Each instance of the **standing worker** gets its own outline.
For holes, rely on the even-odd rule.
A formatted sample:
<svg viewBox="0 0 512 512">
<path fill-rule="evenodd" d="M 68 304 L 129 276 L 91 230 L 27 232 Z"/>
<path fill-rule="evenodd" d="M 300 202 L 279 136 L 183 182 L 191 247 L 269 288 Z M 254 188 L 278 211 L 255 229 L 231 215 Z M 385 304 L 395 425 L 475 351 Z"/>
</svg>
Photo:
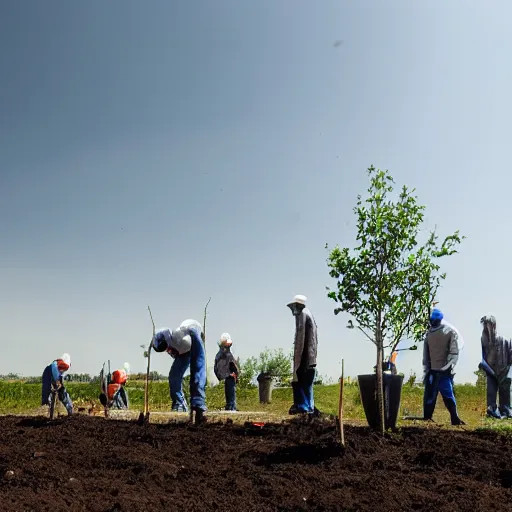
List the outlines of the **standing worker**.
<svg viewBox="0 0 512 512">
<path fill-rule="evenodd" d="M 182 389 L 182 383 L 185 372 L 190 366 L 190 397 L 192 410 L 196 413 L 196 423 L 203 423 L 206 409 L 206 396 L 205 392 L 206 382 L 206 361 L 203 343 L 203 333 L 200 323 L 194 320 L 186 320 L 176 329 L 172 330 L 165 328 L 156 332 L 152 342 L 155 352 L 166 352 L 174 358 L 169 375 L 169 383 L 172 406 L 172 411 L 179 412 L 187 412 L 188 408 Z"/>
<path fill-rule="evenodd" d="M 45 369 L 42 376 L 42 405 L 47 405 L 51 408 L 54 395 L 53 396 L 52 390 L 56 390 L 57 394 L 56 395 L 67 410 L 68 415 L 73 415 L 73 405 L 69 395 L 63 383 L 63 376 L 69 369 L 71 365 L 70 355 L 66 353 L 59 359 L 56 359 L 49 365 Z"/>
<path fill-rule="evenodd" d="M 312 414 L 319 415 L 319 410 L 314 406 L 313 385 L 316 372 L 317 356 L 317 328 L 316 323 L 309 309 L 305 305 L 307 298 L 302 295 L 296 295 L 291 303 L 287 305 L 290 309 L 295 319 L 296 326 L 294 344 L 293 372 L 292 385 L 294 402 L 288 414 Z"/>
<path fill-rule="evenodd" d="M 427 333 L 424 344 L 423 361 L 425 390 L 424 391 L 424 420 L 431 420 L 435 409 L 438 392 L 442 395 L 444 403 L 450 414 L 452 425 L 465 425 L 458 415 L 456 401 L 453 390 L 454 371 L 459 355 L 459 339 L 458 332 L 450 326 L 442 323 L 444 315 L 439 309 L 433 309 L 430 318 L 430 328 Z"/>
<path fill-rule="evenodd" d="M 511 342 L 496 334 L 496 318 L 490 314 L 481 318 L 481 324 L 483 329 L 481 338 L 482 352 L 482 361 L 479 365 L 479 368 L 485 371 L 487 378 L 487 416 L 498 419 L 505 418 L 512 418 L 511 403 L 511 383 L 510 372 L 512 364 L 512 347 Z M 499 395 L 499 409 L 497 405 L 497 395 Z"/>
<path fill-rule="evenodd" d="M 226 404 L 225 410 L 230 411 L 236 411 L 236 385 L 238 381 L 239 369 L 233 354 L 231 353 L 232 339 L 228 333 L 222 333 L 219 343 L 219 350 L 215 358 L 214 371 L 217 378 L 220 381 L 224 380 Z"/>
</svg>

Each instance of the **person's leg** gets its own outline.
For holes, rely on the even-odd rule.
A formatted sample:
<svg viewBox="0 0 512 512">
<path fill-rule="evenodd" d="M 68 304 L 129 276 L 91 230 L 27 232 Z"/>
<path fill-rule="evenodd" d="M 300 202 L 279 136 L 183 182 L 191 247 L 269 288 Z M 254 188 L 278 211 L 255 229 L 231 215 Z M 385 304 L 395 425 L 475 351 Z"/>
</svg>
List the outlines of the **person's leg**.
<svg viewBox="0 0 512 512">
<path fill-rule="evenodd" d="M 182 390 L 182 384 L 184 375 L 190 364 L 190 352 L 180 355 L 175 358 L 170 370 L 169 377 L 169 386 L 172 405 L 172 411 L 177 412 L 187 412 L 188 410 L 187 403 Z"/>
<path fill-rule="evenodd" d="M 113 399 L 112 408 L 119 409 L 126 409 L 127 407 L 127 400 L 125 391 L 123 387 L 121 386 L 117 392 L 115 394 Z"/>
<path fill-rule="evenodd" d="M 487 416 L 499 419 L 502 417 L 497 406 L 498 382 L 496 378 L 488 374 L 487 375 L 487 389 L 486 393 L 487 403 Z"/>
<path fill-rule="evenodd" d="M 295 404 L 296 408 L 298 414 L 309 413 L 309 404 L 305 392 L 308 382 L 307 370 L 299 368 L 297 371 L 297 375 L 296 400 Z"/>
<path fill-rule="evenodd" d="M 499 401 L 500 405 L 499 409 L 502 416 L 506 418 L 512 418 L 512 413 L 510 405 L 511 399 L 511 379 L 506 377 L 499 385 Z"/>
<path fill-rule="evenodd" d="M 203 343 L 200 338 L 192 337 L 192 342 L 190 354 L 190 395 L 191 407 L 195 410 L 206 411 L 206 395 L 205 391 L 206 383 L 206 361 Z"/>
<path fill-rule="evenodd" d="M 431 420 L 435 409 L 437 398 L 438 392 L 439 378 L 438 373 L 430 371 L 426 379 L 424 393 L 424 420 Z"/>
<path fill-rule="evenodd" d="M 62 404 L 63 404 L 67 411 L 68 415 L 72 415 L 73 413 L 73 404 L 67 391 L 63 384 L 61 386 L 58 391 L 58 397 Z"/>
<path fill-rule="evenodd" d="M 454 395 L 453 388 L 453 378 L 449 375 L 442 375 L 439 379 L 439 391 L 443 398 L 444 403 L 449 412 L 451 417 L 451 421 L 452 425 L 463 425 L 464 423 L 458 416 L 456 400 Z"/>
<path fill-rule="evenodd" d="M 225 389 L 226 405 L 225 409 L 229 411 L 236 410 L 235 389 L 235 385 L 236 385 L 234 377 L 229 376 L 225 380 Z"/>
<path fill-rule="evenodd" d="M 314 396 L 313 385 L 316 372 L 316 368 L 308 368 L 304 373 L 303 379 L 301 385 L 304 398 L 304 404 L 306 409 L 308 413 L 312 413 L 315 411 L 314 400 Z"/>
<path fill-rule="evenodd" d="M 298 381 L 292 381 L 291 386 L 292 384 L 293 399 L 293 403 L 289 410 L 289 414 L 292 415 L 298 414 L 300 412 L 298 406 L 301 402 L 301 398 L 300 385 Z"/>
<path fill-rule="evenodd" d="M 124 405 L 124 408 L 128 409 L 129 407 L 129 403 L 128 396 L 126 390 L 124 386 L 122 386 L 120 391 L 121 397 L 121 399 Z"/>
<path fill-rule="evenodd" d="M 51 390 L 52 376 L 51 367 L 49 364 L 45 369 L 42 376 L 42 390 L 41 405 L 50 405 L 51 395 Z"/>
</svg>

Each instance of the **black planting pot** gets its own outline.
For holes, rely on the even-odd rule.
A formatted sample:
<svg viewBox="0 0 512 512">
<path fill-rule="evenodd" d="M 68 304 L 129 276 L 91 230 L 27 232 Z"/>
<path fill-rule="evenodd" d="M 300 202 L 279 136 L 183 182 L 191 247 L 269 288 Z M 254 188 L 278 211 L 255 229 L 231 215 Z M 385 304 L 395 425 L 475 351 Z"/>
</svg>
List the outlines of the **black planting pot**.
<svg viewBox="0 0 512 512">
<path fill-rule="evenodd" d="M 385 429 L 395 429 L 399 412 L 403 379 L 403 375 L 394 375 L 383 373 L 384 397 L 384 407 Z M 370 427 L 377 430 L 379 426 L 379 412 L 377 394 L 377 378 L 376 374 L 369 374 L 367 375 L 359 375 L 358 379 L 361 398 L 367 421 Z"/>
<path fill-rule="evenodd" d="M 257 377 L 258 384 L 259 390 L 259 399 L 261 404 L 271 403 L 272 392 L 273 388 L 273 378 L 271 374 L 267 373 L 260 373 Z"/>
</svg>

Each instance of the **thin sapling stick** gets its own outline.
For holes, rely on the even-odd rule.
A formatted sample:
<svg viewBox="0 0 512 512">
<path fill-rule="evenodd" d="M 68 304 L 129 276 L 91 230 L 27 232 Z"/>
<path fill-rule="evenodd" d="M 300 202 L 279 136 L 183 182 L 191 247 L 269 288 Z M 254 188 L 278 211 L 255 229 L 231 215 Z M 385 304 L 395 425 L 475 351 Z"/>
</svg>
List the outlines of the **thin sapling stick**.
<svg viewBox="0 0 512 512">
<path fill-rule="evenodd" d="M 206 350 L 206 326 L 207 308 L 211 300 L 211 297 L 210 297 L 204 308 L 203 330 L 203 343 L 205 355 L 206 375 L 206 386 L 208 383 L 207 377 L 208 373 L 207 359 Z"/>
<path fill-rule="evenodd" d="M 342 369 L 340 381 L 340 386 L 339 403 L 338 414 L 340 430 L 340 436 L 341 446 L 345 446 L 344 434 L 343 419 L 343 402 L 344 380 L 344 361 L 342 358 Z"/>
<path fill-rule="evenodd" d="M 152 324 L 153 334 L 152 339 L 149 345 L 147 352 L 147 365 L 145 385 L 144 402 L 144 419 L 147 423 L 149 420 L 149 384 L 150 366 L 150 362 L 152 346 L 153 340 L 155 336 L 155 325 L 150 307 L 148 305 L 148 309 Z"/>
</svg>

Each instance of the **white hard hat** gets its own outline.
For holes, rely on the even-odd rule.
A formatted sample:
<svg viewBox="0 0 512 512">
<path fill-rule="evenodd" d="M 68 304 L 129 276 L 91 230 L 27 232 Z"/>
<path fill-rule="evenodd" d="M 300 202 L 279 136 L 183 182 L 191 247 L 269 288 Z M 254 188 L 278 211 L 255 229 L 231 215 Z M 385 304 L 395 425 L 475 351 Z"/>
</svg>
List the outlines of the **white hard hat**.
<svg viewBox="0 0 512 512">
<path fill-rule="evenodd" d="M 125 362 L 123 366 L 124 369 L 127 375 L 130 373 L 130 366 L 128 362 Z"/>
<path fill-rule="evenodd" d="M 65 364 L 66 363 L 69 366 L 71 366 L 71 359 L 69 354 L 68 353 L 64 353 L 61 358 Z"/>
<path fill-rule="evenodd" d="M 224 346 L 228 346 L 232 345 L 232 340 L 230 335 L 228 334 L 230 333 L 223 333 L 220 338 L 220 345 Z"/>
<path fill-rule="evenodd" d="M 287 305 L 289 306 L 293 304 L 298 304 L 305 305 L 307 299 L 306 296 L 302 295 L 295 295 L 295 296 L 291 302 Z"/>
</svg>

